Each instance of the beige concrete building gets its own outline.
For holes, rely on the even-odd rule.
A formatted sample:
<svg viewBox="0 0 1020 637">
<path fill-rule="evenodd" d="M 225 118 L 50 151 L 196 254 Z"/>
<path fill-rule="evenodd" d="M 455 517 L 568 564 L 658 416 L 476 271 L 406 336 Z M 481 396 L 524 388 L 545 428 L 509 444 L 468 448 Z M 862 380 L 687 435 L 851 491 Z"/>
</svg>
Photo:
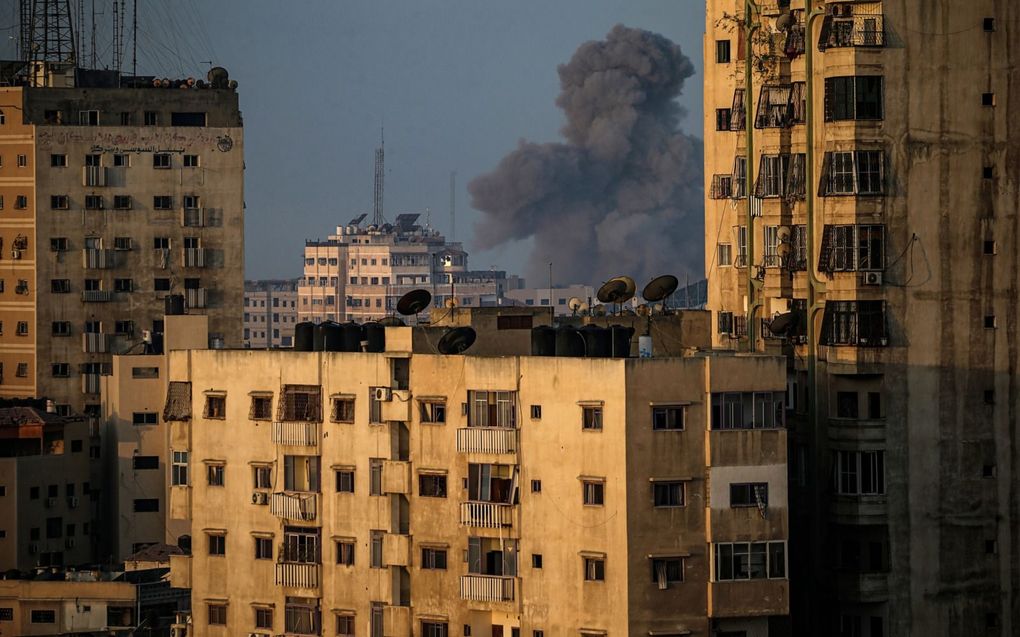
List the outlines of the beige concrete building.
<svg viewBox="0 0 1020 637">
<path fill-rule="evenodd" d="M 1017 227 L 1014 221 L 1020 175 L 1015 75 L 1020 17 L 1016 4 L 994 0 L 907 2 L 761 1 L 761 28 L 749 38 L 742 33 L 745 0 L 708 0 L 705 40 L 706 267 L 717 345 L 786 353 L 796 417 L 791 418 L 791 537 L 804 557 L 792 571 L 792 612 L 796 634 L 877 637 L 908 635 L 1016 635 L 1018 630 L 1018 523 L 1016 416 Z M 778 337 L 770 329 L 772 316 L 793 312 L 797 320 Z M 814 278 L 820 312 L 808 312 L 809 280 Z M 748 126 L 753 133 L 753 157 L 746 162 Z M 749 88 L 744 68 L 749 54 L 754 68 Z M 749 193 L 754 216 L 749 230 L 745 214 Z M 809 383 L 812 362 L 817 362 L 816 382 Z M 813 120 L 813 144 L 808 142 L 808 118 Z M 749 326 L 745 314 L 759 304 Z M 811 8 L 820 14 L 808 25 Z M 749 344 L 749 327 L 759 332 Z"/>
<path fill-rule="evenodd" d="M 530 328 L 481 330 L 468 355 L 435 355 L 440 328 L 389 327 L 383 352 L 170 351 L 167 419 L 173 456 L 169 515 L 191 522 L 193 554 L 171 557 L 173 585 L 192 588 L 191 635 L 286 634 L 437 636 L 652 635 L 784 634 L 788 614 L 785 383 L 782 358 L 700 352 L 642 359 L 530 356 Z M 503 309 L 459 310 L 461 324 L 498 323 Z M 501 339 L 502 355 L 477 355 L 488 338 Z M 518 326 L 522 309 L 508 308 Z M 688 316 L 693 335 L 700 320 Z"/>
<path fill-rule="evenodd" d="M 0 635 L 35 636 L 78 635 L 83 634 L 102 635 L 131 634 L 136 624 L 136 587 L 132 583 L 111 581 L 33 580 L 0 580 Z"/>
<path fill-rule="evenodd" d="M 446 241 L 438 232 L 417 223 L 418 214 L 401 214 L 393 225 L 363 227 L 356 223 L 336 227 L 336 233 L 324 241 L 307 241 L 304 254 L 304 275 L 298 286 L 298 321 L 320 322 L 324 320 L 365 322 L 394 314 L 397 302 L 403 294 L 416 289 L 427 289 L 433 294 L 433 308 L 444 308 L 452 298 L 458 306 L 470 307 L 495 306 L 508 290 L 524 287 L 524 280 L 501 271 L 470 271 L 467 264 L 468 255 L 459 243 Z M 421 318 L 428 318 L 427 310 Z"/>
<path fill-rule="evenodd" d="M 294 332 L 298 317 L 297 303 L 298 299 L 297 282 L 290 280 L 245 281 L 243 329 L 242 341 L 244 348 L 262 349 L 286 347 L 293 347 Z"/>
<path fill-rule="evenodd" d="M 506 296 L 509 305 L 523 305 L 529 307 L 551 307 L 556 316 L 569 316 L 576 313 L 569 308 L 568 304 L 571 298 L 577 298 L 591 307 L 600 304 L 596 298 L 596 288 L 587 285 L 576 284 L 567 286 L 550 288 L 525 288 L 507 291 Z"/>
<path fill-rule="evenodd" d="M 101 475 L 93 446 L 98 440 L 91 435 L 89 422 L 80 417 L 61 416 L 46 411 L 45 401 L 36 401 L 43 404 L 0 407 L 0 571 L 15 570 L 30 572 L 38 567 L 57 567 L 92 563 L 98 559 L 97 538 L 103 531 L 98 527 L 98 497 L 101 487 Z"/>
<path fill-rule="evenodd" d="M 0 320 L 7 328 L 0 331 L 1 396 L 48 396 L 61 408 L 98 414 L 100 378 L 110 373 L 110 356 L 140 346 L 145 331 L 160 332 L 164 297 L 172 292 L 185 295 L 190 311 L 210 315 L 210 340 L 216 345 L 240 346 L 243 284 L 243 130 L 236 91 L 229 88 L 154 88 L 150 78 L 125 78 L 115 73 L 60 67 L 47 68 L 45 85 L 28 86 L 16 63 L 3 62 L 0 105 Z"/>
</svg>

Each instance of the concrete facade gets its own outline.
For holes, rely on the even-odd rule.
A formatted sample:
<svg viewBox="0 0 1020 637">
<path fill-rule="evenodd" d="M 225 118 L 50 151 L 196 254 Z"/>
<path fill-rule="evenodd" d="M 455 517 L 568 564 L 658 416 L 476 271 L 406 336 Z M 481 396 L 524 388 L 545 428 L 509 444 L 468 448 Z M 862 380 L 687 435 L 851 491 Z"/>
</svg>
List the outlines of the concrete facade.
<svg viewBox="0 0 1020 637">
<path fill-rule="evenodd" d="M 293 347 L 294 332 L 298 317 L 297 304 L 297 283 L 293 281 L 270 281 L 245 281 L 244 316 L 242 341 L 245 348 L 262 349 L 268 348 Z"/>
<path fill-rule="evenodd" d="M 386 328 L 386 352 L 171 351 L 167 408 L 171 452 L 185 452 L 172 478 L 169 514 L 191 523 L 193 554 L 171 557 L 173 586 L 192 588 L 192 635 L 262 634 L 475 635 L 704 635 L 744 625 L 755 635 L 784 635 L 788 614 L 785 384 L 781 357 L 701 354 L 645 359 L 535 357 L 508 353 L 530 349 L 529 341 L 505 340 L 504 356 L 432 354 L 422 328 Z M 740 417 L 730 408 L 748 402 Z"/>
<path fill-rule="evenodd" d="M 708 0 L 705 38 L 706 262 L 716 345 L 747 349 L 748 265 L 763 305 L 753 320 L 765 319 L 755 349 L 787 354 L 797 417 L 791 419 L 791 537 L 806 556 L 792 572 L 792 614 L 797 635 L 831 634 L 876 637 L 908 635 L 1016 635 L 1020 613 L 1016 468 L 1018 239 L 1016 208 L 1020 178 L 1016 41 L 1020 28 L 1020 7 L 999 0 L 908 2 L 762 2 L 762 29 L 746 44 L 741 32 L 744 0 Z M 791 311 L 802 318 L 798 327 L 777 338 L 767 329 L 773 316 Z M 744 55 L 753 54 L 753 112 L 743 113 Z M 808 255 L 821 286 L 818 314 L 807 313 Z M 757 211 L 750 235 L 756 258 L 748 264 L 744 228 L 748 192 Z M 814 111 L 813 180 L 807 172 L 807 107 Z M 753 126 L 755 155 L 745 169 L 745 127 Z M 783 4 L 792 9 L 792 27 L 781 31 L 776 24 Z M 813 244 L 806 237 L 808 197 L 815 203 Z M 826 11 L 805 34 L 805 8 Z M 817 359 L 817 383 L 809 386 L 806 363 Z M 814 52 L 814 74 L 807 78 L 805 46 Z M 806 320 L 813 321 L 817 342 L 806 343 Z M 813 103 L 807 103 L 807 82 L 814 87 Z"/>
<path fill-rule="evenodd" d="M 243 131 L 236 92 L 227 89 L 96 88 L 84 86 L 0 87 L 0 197 L 3 207 L 0 313 L 8 328 L 0 333 L 0 363 L 5 368 L 0 396 L 49 396 L 63 409 L 98 413 L 100 377 L 109 373 L 110 355 L 140 346 L 143 331 L 161 331 L 162 299 L 171 292 L 185 295 L 190 311 L 210 315 L 210 337 L 216 345 L 240 346 L 243 284 Z"/>
<path fill-rule="evenodd" d="M 136 624 L 136 587 L 132 583 L 105 581 L 46 581 L 0 580 L 0 635 L 41 636 L 86 634 L 108 634 L 129 633 Z"/>
</svg>

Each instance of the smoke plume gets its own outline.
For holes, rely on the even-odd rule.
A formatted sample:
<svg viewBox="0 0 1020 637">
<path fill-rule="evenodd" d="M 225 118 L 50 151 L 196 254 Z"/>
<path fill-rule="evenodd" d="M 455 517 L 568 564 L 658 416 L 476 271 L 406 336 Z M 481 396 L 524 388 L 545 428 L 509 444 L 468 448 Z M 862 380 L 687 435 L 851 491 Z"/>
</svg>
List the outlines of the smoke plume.
<svg viewBox="0 0 1020 637">
<path fill-rule="evenodd" d="M 582 43 L 569 62 L 558 67 L 561 92 L 555 103 L 565 112 L 567 121 L 561 131 L 566 142 L 538 144 L 521 140 L 517 149 L 503 158 L 494 170 L 468 183 L 473 207 L 484 214 L 475 231 L 478 245 L 487 250 L 509 241 L 535 237 L 528 274 L 533 285 L 546 280 L 549 262 L 553 262 L 557 282 L 597 284 L 613 275 L 628 274 L 641 284 L 657 274 L 671 273 L 700 279 L 703 271 L 703 149 L 701 141 L 678 130 L 678 122 L 684 114 L 675 99 L 694 70 L 680 47 L 661 35 L 616 25 L 604 40 Z"/>
</svg>

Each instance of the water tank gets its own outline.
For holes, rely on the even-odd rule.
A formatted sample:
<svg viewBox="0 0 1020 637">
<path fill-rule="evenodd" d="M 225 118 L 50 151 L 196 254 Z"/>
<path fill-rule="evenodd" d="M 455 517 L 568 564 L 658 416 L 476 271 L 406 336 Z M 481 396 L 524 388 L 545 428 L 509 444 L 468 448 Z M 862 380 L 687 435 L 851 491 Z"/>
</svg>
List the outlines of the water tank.
<svg viewBox="0 0 1020 637">
<path fill-rule="evenodd" d="M 639 338 L 639 358 L 651 358 L 653 355 L 653 343 L 651 335 L 641 335 Z"/>
<path fill-rule="evenodd" d="M 342 347 L 341 351 L 348 352 L 361 352 L 361 341 L 363 337 L 363 329 L 361 325 L 353 322 L 347 322 L 340 326 L 343 331 L 342 343 Z"/>
<path fill-rule="evenodd" d="M 181 315 L 185 314 L 185 300 L 184 295 L 176 294 L 172 294 L 165 297 L 165 314 L 169 316 Z"/>
<path fill-rule="evenodd" d="M 343 351 L 344 332 L 340 325 L 333 321 L 325 321 L 318 326 L 318 330 L 322 333 L 322 346 L 321 351 L 336 352 Z"/>
<path fill-rule="evenodd" d="M 583 338 L 575 327 L 568 325 L 557 327 L 555 342 L 555 354 L 559 357 L 583 357 L 585 353 L 585 344 Z"/>
<path fill-rule="evenodd" d="M 631 340 L 635 331 L 633 327 L 627 327 L 620 325 L 614 325 L 609 328 L 612 333 L 612 345 L 613 349 L 612 354 L 614 358 L 626 358 L 631 356 Z"/>
<path fill-rule="evenodd" d="M 538 326 L 531 329 L 531 352 L 532 356 L 555 356 L 556 352 L 556 329 L 551 326 Z"/>
<path fill-rule="evenodd" d="M 316 327 L 314 323 L 305 321 L 295 324 L 294 351 L 313 351 L 314 347 L 314 335 Z"/>
<path fill-rule="evenodd" d="M 366 352 L 385 352 L 385 327 L 377 322 L 369 322 L 364 324 L 365 339 L 367 342 Z"/>
<path fill-rule="evenodd" d="M 590 324 L 585 326 L 579 330 L 584 339 L 587 357 L 610 357 L 612 354 L 612 335 L 610 330 L 599 326 Z"/>
</svg>

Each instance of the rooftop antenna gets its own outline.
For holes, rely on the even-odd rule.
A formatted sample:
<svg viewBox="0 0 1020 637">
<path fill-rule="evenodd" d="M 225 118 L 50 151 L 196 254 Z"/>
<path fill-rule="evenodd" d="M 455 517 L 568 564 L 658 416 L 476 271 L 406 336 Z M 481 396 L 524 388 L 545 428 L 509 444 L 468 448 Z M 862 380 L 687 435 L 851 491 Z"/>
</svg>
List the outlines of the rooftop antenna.
<svg viewBox="0 0 1020 637">
<path fill-rule="evenodd" d="M 34 62 L 76 63 L 76 50 L 75 37 L 70 0 L 22 0 L 20 7 L 20 25 L 22 54 L 26 60 Z"/>
<path fill-rule="evenodd" d="M 113 69 L 119 73 L 121 69 L 122 61 L 122 49 L 121 45 L 123 32 L 122 26 L 123 22 L 121 14 L 123 0 L 114 0 L 112 10 L 113 29 L 112 56 L 112 63 Z"/>
<path fill-rule="evenodd" d="M 132 19 L 133 17 L 133 28 L 132 32 L 133 38 L 132 44 L 133 48 L 132 53 L 132 76 L 137 78 L 137 44 L 138 22 L 138 0 L 133 0 Z"/>
<path fill-rule="evenodd" d="M 449 211 L 450 217 L 450 240 L 455 242 L 456 236 L 455 202 L 456 172 L 451 170 L 450 177 L 449 193 L 450 199 L 450 207 Z"/>
<path fill-rule="evenodd" d="M 384 156 L 384 128 L 380 128 L 380 146 L 376 149 L 375 156 L 374 191 L 373 224 L 378 227 L 385 223 L 384 211 L 384 165 L 385 161 Z"/>
<path fill-rule="evenodd" d="M 604 304 L 612 304 L 616 305 L 617 314 L 619 314 L 620 306 L 634 297 L 636 286 L 632 278 L 625 276 L 617 276 L 609 280 L 600 287 L 597 293 L 597 299 Z"/>
<path fill-rule="evenodd" d="M 653 305 L 661 301 L 664 309 L 668 309 L 668 297 L 676 291 L 679 282 L 676 276 L 666 274 L 656 277 L 649 282 L 644 288 L 642 292 L 642 296 L 644 300 Z"/>
</svg>

